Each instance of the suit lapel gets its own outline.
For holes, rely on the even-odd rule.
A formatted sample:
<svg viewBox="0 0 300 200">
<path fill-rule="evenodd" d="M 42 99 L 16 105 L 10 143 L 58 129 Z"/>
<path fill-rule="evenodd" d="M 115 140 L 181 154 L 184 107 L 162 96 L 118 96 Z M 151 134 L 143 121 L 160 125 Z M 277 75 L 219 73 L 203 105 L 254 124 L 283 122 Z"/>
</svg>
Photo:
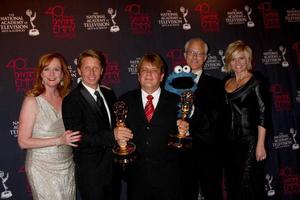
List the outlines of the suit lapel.
<svg viewBox="0 0 300 200">
<path fill-rule="evenodd" d="M 91 107 L 93 111 L 94 113 L 95 111 L 95 114 L 99 115 L 101 119 L 102 118 L 104 121 L 104 117 L 97 104 L 95 100 L 85 87 L 83 86 L 81 82 L 80 82 L 78 86 L 81 94 L 85 100 L 86 100 Z"/>
<path fill-rule="evenodd" d="M 156 107 L 151 121 L 153 121 L 159 119 L 158 115 L 159 116 L 162 116 L 164 114 L 165 110 L 166 107 L 167 109 L 168 104 L 167 106 L 168 101 L 166 97 L 166 94 L 164 90 L 162 88 L 161 91 L 159 98 L 158 103 Z"/>
<path fill-rule="evenodd" d="M 131 110 L 130 112 L 135 113 L 134 116 L 140 116 L 140 117 L 145 123 L 147 122 L 148 124 L 148 121 L 145 115 L 144 110 L 142 99 L 142 96 L 140 88 L 139 90 L 136 90 L 136 95 L 132 95 L 135 97 L 132 99 L 133 105 L 136 105 L 134 111 Z"/>
</svg>

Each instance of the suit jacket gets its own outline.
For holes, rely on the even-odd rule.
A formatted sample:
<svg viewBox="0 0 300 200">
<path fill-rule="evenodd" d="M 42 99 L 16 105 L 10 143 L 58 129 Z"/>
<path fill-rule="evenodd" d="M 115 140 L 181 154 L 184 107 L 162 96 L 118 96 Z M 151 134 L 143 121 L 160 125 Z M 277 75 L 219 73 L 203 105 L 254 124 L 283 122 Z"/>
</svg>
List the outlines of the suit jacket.
<svg viewBox="0 0 300 200">
<path fill-rule="evenodd" d="M 66 130 L 80 131 L 82 136 L 81 141 L 78 143 L 80 147 L 73 148 L 74 158 L 76 166 L 76 174 L 80 181 L 85 181 L 93 183 L 91 184 L 101 185 L 110 183 L 111 179 L 112 152 L 111 148 L 116 143 L 109 123 L 104 119 L 99 107 L 93 97 L 80 82 L 77 87 L 68 95 L 64 98 L 62 108 L 63 119 Z M 107 88 L 101 87 L 101 90 L 107 103 L 111 113 L 113 113 L 111 109 L 116 100 L 115 94 Z M 112 123 L 116 120 L 112 119 Z"/>
<path fill-rule="evenodd" d="M 137 159 L 128 166 L 128 183 L 130 188 L 134 187 L 133 190 L 138 191 L 140 187 L 145 187 L 145 182 L 156 187 L 166 188 L 171 187 L 177 182 L 172 179 L 178 177 L 177 161 L 175 155 L 168 146 L 169 136 L 171 134 L 175 134 L 178 132 L 176 123 L 177 117 L 179 97 L 172 93 L 166 91 L 162 89 L 161 92 L 158 103 L 153 116 L 150 122 L 148 122 L 144 113 L 141 90 L 137 89 L 129 92 L 120 97 L 120 100 L 124 101 L 128 106 L 128 115 L 126 121 L 126 126 L 132 130 L 134 135 L 132 141 L 136 144 Z"/>
<path fill-rule="evenodd" d="M 195 144 L 197 148 L 197 143 L 207 144 L 209 145 L 215 143 L 222 137 L 219 133 L 219 127 L 222 127 L 220 123 L 221 121 L 219 117 L 221 113 L 224 106 L 224 91 L 222 87 L 222 83 L 220 80 L 205 74 L 204 71 L 200 77 L 197 87 L 196 91 L 194 93 L 194 98 L 195 112 L 190 121 L 190 131 L 193 137 L 193 145 Z"/>
</svg>

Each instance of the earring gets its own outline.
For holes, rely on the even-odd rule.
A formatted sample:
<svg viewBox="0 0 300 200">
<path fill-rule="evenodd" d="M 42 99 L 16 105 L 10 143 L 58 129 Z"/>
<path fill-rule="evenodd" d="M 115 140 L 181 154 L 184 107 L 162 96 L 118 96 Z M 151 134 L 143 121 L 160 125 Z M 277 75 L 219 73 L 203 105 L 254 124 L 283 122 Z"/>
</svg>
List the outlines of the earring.
<svg viewBox="0 0 300 200">
<path fill-rule="evenodd" d="M 60 82 L 60 86 L 63 86 L 64 85 L 64 81 L 62 79 Z"/>
<path fill-rule="evenodd" d="M 42 80 L 42 85 L 44 85 L 44 80 Z"/>
</svg>

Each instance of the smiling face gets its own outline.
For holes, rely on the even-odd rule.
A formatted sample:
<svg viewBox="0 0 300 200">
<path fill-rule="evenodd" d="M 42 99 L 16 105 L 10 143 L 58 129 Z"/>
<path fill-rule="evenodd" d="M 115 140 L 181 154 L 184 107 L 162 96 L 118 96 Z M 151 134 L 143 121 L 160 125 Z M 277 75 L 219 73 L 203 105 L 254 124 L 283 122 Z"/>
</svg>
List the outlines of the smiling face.
<svg viewBox="0 0 300 200">
<path fill-rule="evenodd" d="M 194 39 L 194 40 L 189 41 L 187 45 L 186 46 L 184 55 L 187 65 L 191 66 L 192 72 L 196 72 L 202 69 L 207 58 L 207 49 L 206 45 L 202 40 L 198 39 Z"/>
<path fill-rule="evenodd" d="M 41 73 L 41 77 L 45 87 L 56 87 L 60 82 L 63 78 L 63 76 L 62 67 L 60 62 L 59 59 L 55 58 L 53 58 L 48 65 L 44 67 Z"/>
<path fill-rule="evenodd" d="M 97 89 L 99 81 L 101 77 L 103 70 L 103 69 L 100 62 L 97 58 L 91 57 L 85 57 L 81 60 L 81 64 L 79 68 L 77 68 L 78 70 L 78 74 L 81 76 L 83 83 L 90 87 L 94 89 Z"/>
<path fill-rule="evenodd" d="M 161 81 L 163 80 L 164 74 L 161 70 L 160 67 L 157 66 L 153 63 L 146 61 L 145 61 L 141 64 L 140 69 L 138 75 L 138 79 L 140 83 L 142 89 L 148 93 L 149 94 L 151 94 L 159 88 L 160 86 Z"/>
<path fill-rule="evenodd" d="M 230 60 L 229 64 L 233 72 L 234 71 L 236 73 L 241 73 L 247 71 L 248 71 L 248 67 L 250 62 L 249 58 L 245 52 L 243 51 L 235 51 L 234 53 L 233 51 L 231 62 Z"/>
</svg>

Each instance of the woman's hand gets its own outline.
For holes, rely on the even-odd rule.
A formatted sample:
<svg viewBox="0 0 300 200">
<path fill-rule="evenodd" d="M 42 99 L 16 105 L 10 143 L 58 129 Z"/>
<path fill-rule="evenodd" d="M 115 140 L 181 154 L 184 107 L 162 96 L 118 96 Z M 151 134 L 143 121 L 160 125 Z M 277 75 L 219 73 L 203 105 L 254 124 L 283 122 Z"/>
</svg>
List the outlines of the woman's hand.
<svg viewBox="0 0 300 200">
<path fill-rule="evenodd" d="M 256 147 L 256 160 L 259 161 L 264 161 L 262 160 L 266 159 L 266 153 L 264 145 L 259 145 L 259 143 Z"/>
<path fill-rule="evenodd" d="M 64 134 L 60 137 L 59 138 L 59 144 L 57 145 L 61 145 L 63 144 L 75 147 L 78 147 L 78 144 L 75 144 L 75 143 L 80 141 L 81 140 L 81 136 L 80 131 L 74 131 L 74 132 L 70 130 L 68 130 L 64 132 Z"/>
</svg>

